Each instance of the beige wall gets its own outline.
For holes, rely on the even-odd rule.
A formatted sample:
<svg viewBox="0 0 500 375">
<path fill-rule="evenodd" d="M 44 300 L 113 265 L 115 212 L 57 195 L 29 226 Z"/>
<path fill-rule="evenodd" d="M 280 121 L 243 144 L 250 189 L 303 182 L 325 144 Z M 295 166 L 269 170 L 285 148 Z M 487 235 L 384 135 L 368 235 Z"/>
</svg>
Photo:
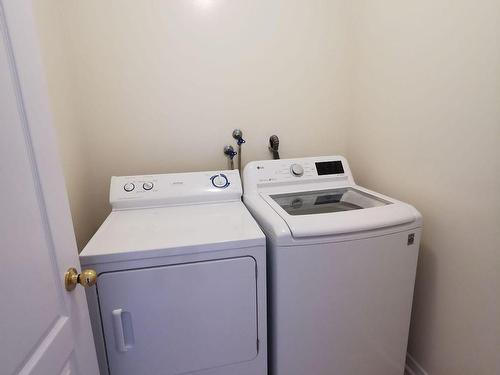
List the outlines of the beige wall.
<svg viewBox="0 0 500 375">
<path fill-rule="evenodd" d="M 357 2 L 353 16 L 356 66 L 355 70 L 352 123 L 348 130 L 347 156 L 358 183 L 412 203 L 422 212 L 424 219 L 423 240 L 417 278 L 409 351 L 430 375 L 487 375 L 500 374 L 500 66 L 500 2 L 496 0 L 471 1 L 459 0 L 384 1 L 368 0 Z"/>
<path fill-rule="evenodd" d="M 35 0 L 34 2 L 43 50 L 43 56 L 47 73 L 47 81 L 51 97 L 52 113 L 59 142 L 59 150 L 63 167 L 76 235 L 80 247 L 95 231 L 98 214 L 92 201 L 92 189 L 87 188 L 89 184 L 94 186 L 91 176 L 96 168 L 88 162 L 88 152 L 86 138 L 88 136 L 81 120 L 81 109 L 78 86 L 81 82 L 75 72 L 75 66 L 74 57 L 70 49 L 72 42 L 70 30 L 71 19 L 67 18 L 63 12 L 69 3 L 62 2 L 58 0 Z"/>
<path fill-rule="evenodd" d="M 159 1 L 37 0 L 38 17 L 75 227 L 80 246 L 86 242 L 108 212 L 107 198 L 110 175 L 218 169 L 226 164 L 221 152 L 235 126 L 243 129 L 247 139 L 245 161 L 269 157 L 265 144 L 272 133 L 280 134 L 283 156 L 346 153 L 358 183 L 413 203 L 424 215 L 425 226 L 418 275 L 409 350 L 431 375 L 500 374 L 500 310 L 498 297 L 500 264 L 500 108 L 500 4 L 499 0 L 467 1 L 463 0 L 383 1 L 283 1 L 177 0 Z"/>
<path fill-rule="evenodd" d="M 267 144 L 270 134 L 280 135 L 282 156 L 343 153 L 347 117 L 346 90 L 348 77 L 346 17 L 347 5 L 342 1 L 281 1 L 183 0 L 113 1 L 91 0 L 79 1 L 35 0 L 41 39 L 48 68 L 49 82 L 76 233 L 81 249 L 108 213 L 108 186 L 111 175 L 162 173 L 226 168 L 226 161 L 222 153 L 223 146 L 232 141 L 231 132 L 236 127 L 243 129 L 246 140 L 244 161 L 268 157 Z"/>
</svg>

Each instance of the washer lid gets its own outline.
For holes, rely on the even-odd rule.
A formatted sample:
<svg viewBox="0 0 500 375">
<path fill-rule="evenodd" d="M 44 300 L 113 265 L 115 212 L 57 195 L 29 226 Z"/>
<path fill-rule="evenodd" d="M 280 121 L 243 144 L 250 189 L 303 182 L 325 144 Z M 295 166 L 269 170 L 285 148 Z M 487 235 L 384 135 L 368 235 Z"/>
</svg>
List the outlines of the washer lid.
<svg viewBox="0 0 500 375">
<path fill-rule="evenodd" d="M 390 202 L 361 191 L 351 187 L 344 187 L 324 190 L 310 191 L 270 195 L 270 198 L 274 200 L 278 205 L 290 215 L 294 216 L 299 215 L 306 215 L 347 211 L 363 209 L 374 207 L 379 207 L 391 204 Z"/>
<path fill-rule="evenodd" d="M 265 237 L 255 221 L 241 201 L 236 202 L 174 206 L 133 210 L 113 211 L 108 217 L 80 254 L 80 258 L 83 264 L 87 264 L 148 258 L 218 250 L 242 248 L 265 244 Z"/>
<path fill-rule="evenodd" d="M 293 237 L 305 237 L 351 233 L 404 224 L 415 221 L 417 217 L 414 208 L 406 204 L 375 193 L 359 187 L 347 186 L 347 187 L 319 190 L 269 194 L 260 194 L 285 221 L 291 232 Z"/>
</svg>

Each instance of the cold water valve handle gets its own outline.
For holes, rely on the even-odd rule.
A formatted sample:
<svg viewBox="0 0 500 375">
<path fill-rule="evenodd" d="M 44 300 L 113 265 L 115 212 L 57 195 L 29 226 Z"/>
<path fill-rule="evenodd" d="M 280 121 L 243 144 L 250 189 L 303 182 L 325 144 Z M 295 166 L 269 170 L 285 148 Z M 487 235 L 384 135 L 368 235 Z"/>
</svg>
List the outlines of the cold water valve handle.
<svg viewBox="0 0 500 375">
<path fill-rule="evenodd" d="M 239 129 L 234 129 L 232 135 L 233 138 L 237 141 L 238 153 L 238 169 L 241 176 L 242 170 L 242 145 L 246 142 L 242 137 L 242 131 Z"/>
<path fill-rule="evenodd" d="M 229 157 L 227 158 L 233 159 L 237 154 L 237 153 L 232 146 L 229 145 L 224 147 L 224 154 Z"/>
<path fill-rule="evenodd" d="M 244 143 L 246 143 L 246 142 L 242 137 L 242 131 L 239 129 L 235 129 L 232 134 L 233 137 L 236 141 L 237 139 L 237 145 L 240 146 Z"/>
<path fill-rule="evenodd" d="M 233 159 L 237 154 L 237 152 L 235 152 L 233 147 L 229 145 L 226 145 L 224 148 L 224 153 L 228 158 L 228 168 L 232 170 L 233 168 L 234 170 L 234 163 Z"/>
</svg>

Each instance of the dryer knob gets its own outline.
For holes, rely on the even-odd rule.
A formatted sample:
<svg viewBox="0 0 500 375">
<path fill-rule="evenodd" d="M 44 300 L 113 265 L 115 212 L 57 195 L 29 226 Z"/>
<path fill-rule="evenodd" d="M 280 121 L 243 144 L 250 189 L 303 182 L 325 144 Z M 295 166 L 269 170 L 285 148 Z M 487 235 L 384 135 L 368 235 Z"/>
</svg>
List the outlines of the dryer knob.
<svg viewBox="0 0 500 375">
<path fill-rule="evenodd" d="M 212 185 L 217 188 L 225 188 L 229 186 L 229 181 L 226 175 L 223 174 L 219 174 L 211 177 Z"/>
<path fill-rule="evenodd" d="M 130 192 L 134 190 L 135 186 L 133 183 L 127 183 L 124 185 L 124 189 L 126 192 Z"/>
<path fill-rule="evenodd" d="M 153 182 L 146 182 L 144 183 L 143 184 L 143 189 L 147 191 L 152 190 L 154 186 Z"/>
<path fill-rule="evenodd" d="M 304 174 L 304 170 L 303 167 L 299 164 L 293 164 L 290 169 L 293 176 L 299 177 L 303 175 Z"/>
</svg>

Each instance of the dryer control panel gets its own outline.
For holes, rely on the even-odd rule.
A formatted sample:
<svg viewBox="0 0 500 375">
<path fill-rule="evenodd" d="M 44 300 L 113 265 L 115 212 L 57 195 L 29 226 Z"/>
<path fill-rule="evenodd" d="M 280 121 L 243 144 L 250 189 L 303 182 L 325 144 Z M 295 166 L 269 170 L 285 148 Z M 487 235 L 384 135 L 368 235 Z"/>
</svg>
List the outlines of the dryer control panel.
<svg viewBox="0 0 500 375">
<path fill-rule="evenodd" d="M 224 171 L 216 171 L 184 173 L 111 177 L 110 202 L 114 209 L 141 208 L 153 206 L 176 205 L 241 200 L 242 190 L 241 180 L 237 170 L 228 170 Z"/>
</svg>

